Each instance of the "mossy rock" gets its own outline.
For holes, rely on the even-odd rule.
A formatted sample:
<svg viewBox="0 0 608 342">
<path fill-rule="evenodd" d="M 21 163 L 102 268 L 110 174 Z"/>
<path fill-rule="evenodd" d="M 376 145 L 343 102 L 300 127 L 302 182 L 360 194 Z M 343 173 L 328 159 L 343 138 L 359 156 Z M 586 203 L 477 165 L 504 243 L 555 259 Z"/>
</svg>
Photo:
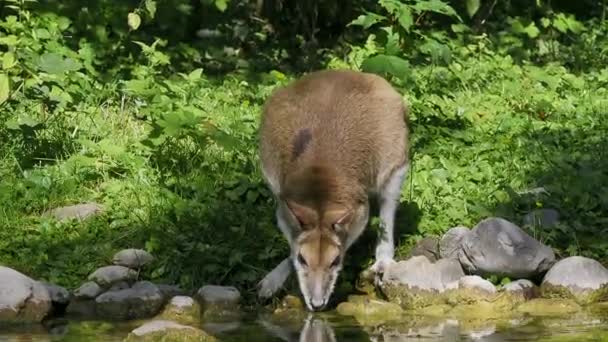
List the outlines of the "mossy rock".
<svg viewBox="0 0 608 342">
<path fill-rule="evenodd" d="M 363 324 L 372 324 L 375 322 L 383 322 L 395 320 L 400 318 L 404 312 L 402 308 L 397 304 L 362 296 L 349 296 L 349 301 L 341 303 L 337 306 L 336 311 L 340 314 L 346 316 L 354 316 L 356 320 Z"/>
<path fill-rule="evenodd" d="M 442 317 L 446 315 L 450 311 L 454 308 L 450 305 L 446 304 L 434 304 L 436 305 L 431 305 L 420 309 L 407 311 L 409 314 L 426 316 L 437 317 Z"/>
<path fill-rule="evenodd" d="M 355 285 L 355 289 L 360 292 L 364 293 L 370 297 L 377 298 L 377 289 L 374 283 L 376 275 L 373 271 L 367 269 L 362 271 L 357 279 Z"/>
<path fill-rule="evenodd" d="M 512 308 L 509 306 L 505 307 L 502 302 L 493 302 L 482 301 L 470 304 L 457 305 L 447 313 L 450 317 L 459 318 L 482 319 L 491 319 L 506 318 L 513 315 Z"/>
<path fill-rule="evenodd" d="M 214 342 L 218 340 L 200 329 L 189 326 L 182 325 L 174 322 L 163 320 L 156 320 L 147 323 L 134 330 L 125 338 L 124 342 L 207 342 Z"/>
<path fill-rule="evenodd" d="M 383 292 L 387 298 L 391 303 L 395 303 L 399 305 L 404 309 L 408 310 L 409 309 L 417 310 L 428 306 L 440 304 L 445 304 L 445 297 L 436 290 L 426 290 L 400 285 L 393 285 L 387 284 L 383 286 Z"/>
<path fill-rule="evenodd" d="M 173 321 L 182 324 L 196 326 L 200 325 L 202 321 L 201 316 L 201 308 L 199 304 L 190 297 L 184 296 L 174 296 L 166 306 L 161 314 L 160 313 L 157 319 Z"/>
<path fill-rule="evenodd" d="M 523 303 L 516 308 L 516 312 L 524 313 L 535 316 L 551 316 L 572 314 L 581 310 L 581 306 L 571 299 L 557 299 L 537 298 Z"/>
<path fill-rule="evenodd" d="M 302 301 L 299 297 L 292 295 L 286 295 L 273 309 L 272 313 L 275 318 L 279 318 L 300 319 L 308 315 L 308 312 L 304 305 Z"/>
<path fill-rule="evenodd" d="M 571 299 L 582 305 L 587 305 L 595 303 L 608 301 L 608 283 L 597 289 L 572 289 L 564 286 L 547 283 L 543 283 L 541 286 L 541 296 L 544 298 L 567 299 Z"/>
</svg>

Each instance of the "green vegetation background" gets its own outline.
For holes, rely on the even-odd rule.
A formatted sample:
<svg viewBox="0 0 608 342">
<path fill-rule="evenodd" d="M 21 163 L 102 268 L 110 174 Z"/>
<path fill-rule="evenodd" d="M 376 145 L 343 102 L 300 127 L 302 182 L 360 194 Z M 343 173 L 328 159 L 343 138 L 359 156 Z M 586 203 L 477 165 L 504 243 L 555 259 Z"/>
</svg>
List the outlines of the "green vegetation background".
<svg viewBox="0 0 608 342">
<path fill-rule="evenodd" d="M 329 68 L 346 68 L 381 73 L 401 91 L 410 106 L 412 168 L 403 190 L 398 220 L 399 252 L 403 256 L 420 237 L 440 234 L 455 225 L 473 226 L 482 218 L 496 214 L 521 224 L 522 215 L 536 208 L 556 208 L 563 218 L 558 226 L 547 229 L 539 226 L 525 227 L 531 235 L 554 247 L 559 256 L 580 254 L 608 261 L 608 3 L 604 1 L 389 0 L 373 1 L 222 0 L 62 1 L 4 0 L 0 13 L 0 263 L 41 279 L 75 288 L 95 268 L 108 263 L 113 253 L 124 247 L 143 247 L 158 258 L 144 276 L 193 289 L 206 283 L 236 285 L 252 300 L 256 282 L 288 253 L 288 246 L 274 224 L 273 201 L 259 172 L 256 140 L 260 106 L 273 89 L 308 71 Z M 103 214 L 85 222 L 57 222 L 41 215 L 50 208 L 90 201 L 98 202 L 107 209 Z M 351 250 L 339 291 L 348 292 L 355 274 L 371 262 L 375 236 L 372 228 Z"/>
</svg>

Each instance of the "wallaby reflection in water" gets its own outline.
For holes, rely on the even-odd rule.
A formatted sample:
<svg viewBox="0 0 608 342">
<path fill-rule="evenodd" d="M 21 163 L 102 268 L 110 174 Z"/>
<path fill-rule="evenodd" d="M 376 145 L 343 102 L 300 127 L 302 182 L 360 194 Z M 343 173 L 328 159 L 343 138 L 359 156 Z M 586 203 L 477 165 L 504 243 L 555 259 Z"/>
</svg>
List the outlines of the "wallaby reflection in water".
<svg viewBox="0 0 608 342">
<path fill-rule="evenodd" d="M 268 332 L 277 337 L 285 341 L 314 342 L 337 342 L 333 329 L 329 323 L 322 319 L 316 318 L 311 314 L 307 318 L 304 323 L 303 328 L 298 332 L 285 326 L 281 326 L 270 322 L 266 320 L 262 320 L 261 323 Z"/>
</svg>

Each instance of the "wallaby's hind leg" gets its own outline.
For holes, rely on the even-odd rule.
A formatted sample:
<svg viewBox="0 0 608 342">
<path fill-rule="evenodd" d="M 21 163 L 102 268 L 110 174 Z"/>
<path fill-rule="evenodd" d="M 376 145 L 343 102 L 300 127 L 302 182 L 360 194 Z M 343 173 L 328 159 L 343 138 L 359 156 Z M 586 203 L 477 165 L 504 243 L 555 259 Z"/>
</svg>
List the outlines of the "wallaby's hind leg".
<svg viewBox="0 0 608 342">
<path fill-rule="evenodd" d="M 261 298 L 270 298 L 281 288 L 292 271 L 291 258 L 287 257 L 280 263 L 270 272 L 258 283 L 258 296 Z"/>
<path fill-rule="evenodd" d="M 381 228 L 377 243 L 375 255 L 376 260 L 371 269 L 374 273 L 379 274 L 383 273 L 388 264 L 394 262 L 394 223 L 396 210 L 399 202 L 402 184 L 410 164 L 406 164 L 393 172 L 384 185 L 380 190 L 379 196 L 380 204 L 380 212 Z"/>
</svg>

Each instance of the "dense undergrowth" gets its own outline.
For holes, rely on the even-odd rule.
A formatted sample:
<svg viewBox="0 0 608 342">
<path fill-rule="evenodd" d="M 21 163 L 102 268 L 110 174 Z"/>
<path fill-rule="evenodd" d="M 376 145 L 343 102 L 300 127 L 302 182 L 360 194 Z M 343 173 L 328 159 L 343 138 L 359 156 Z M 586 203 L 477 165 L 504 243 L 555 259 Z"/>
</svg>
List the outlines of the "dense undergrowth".
<svg viewBox="0 0 608 342">
<path fill-rule="evenodd" d="M 232 39 L 193 38 L 182 32 L 166 35 L 171 19 L 164 1 L 123 2 L 101 1 L 88 4 L 89 11 L 78 8 L 79 2 L 8 1 L 0 19 L 0 44 L 2 67 L 0 75 L 0 262 L 33 276 L 74 287 L 122 247 L 143 247 L 158 258 L 145 276 L 191 288 L 207 283 L 231 284 L 252 295 L 258 280 L 288 253 L 288 246 L 274 224 L 273 201 L 262 180 L 257 159 L 257 126 L 262 103 L 272 90 L 298 76 L 297 69 L 348 68 L 383 73 L 403 94 L 410 107 L 412 167 L 402 193 L 402 206 L 398 214 L 399 252 L 402 256 L 422 236 L 439 235 L 454 225 L 472 226 L 486 216 L 499 215 L 521 223 L 522 215 L 536 208 L 555 208 L 561 213 L 561 223 L 553 228 L 527 227 L 531 235 L 554 247 L 559 256 L 581 254 L 608 261 L 608 25 L 601 14 L 579 20 L 565 12 L 500 17 L 483 28 L 475 26 L 475 5 L 456 11 L 441 1 L 399 1 L 361 2 L 365 10 L 330 48 L 303 44 L 285 50 L 256 19 L 246 25 L 238 21 L 243 2 L 230 2 L 226 22 L 213 24 Z M 85 222 L 57 222 L 41 215 L 50 208 L 94 200 L 107 208 L 103 214 Z M 375 235 L 371 230 L 352 248 L 340 289 L 347 292 L 357 271 L 371 262 Z M 228 2 L 215 0 L 214 6 L 223 10 Z M 102 8 L 101 16 L 91 14 Z"/>
</svg>

